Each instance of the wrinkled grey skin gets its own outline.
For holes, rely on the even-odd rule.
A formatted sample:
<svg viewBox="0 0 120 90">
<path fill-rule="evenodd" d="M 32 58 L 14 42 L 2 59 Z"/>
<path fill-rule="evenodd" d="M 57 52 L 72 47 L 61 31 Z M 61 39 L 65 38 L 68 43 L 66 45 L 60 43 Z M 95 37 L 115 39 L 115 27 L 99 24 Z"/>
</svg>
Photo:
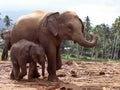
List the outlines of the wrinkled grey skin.
<svg viewBox="0 0 120 90">
<path fill-rule="evenodd" d="M 10 49 L 11 45 L 10 41 L 11 35 L 11 30 L 5 30 L 1 33 L 1 37 L 4 41 L 4 45 L 1 57 L 2 60 L 7 60 L 8 56 L 8 52 Z"/>
<path fill-rule="evenodd" d="M 25 40 L 21 40 L 16 43 L 12 45 L 10 55 L 13 67 L 10 77 L 11 79 L 20 80 L 27 74 L 26 64 L 28 63 L 30 64 L 29 66 L 29 70 L 28 79 L 31 80 L 33 79 L 34 71 L 34 70 L 36 67 L 36 63 L 39 63 L 42 67 L 42 76 L 44 76 L 45 65 L 45 61 L 46 61 L 44 49 L 43 50 L 42 46 L 40 46 L 32 42 Z"/>
</svg>

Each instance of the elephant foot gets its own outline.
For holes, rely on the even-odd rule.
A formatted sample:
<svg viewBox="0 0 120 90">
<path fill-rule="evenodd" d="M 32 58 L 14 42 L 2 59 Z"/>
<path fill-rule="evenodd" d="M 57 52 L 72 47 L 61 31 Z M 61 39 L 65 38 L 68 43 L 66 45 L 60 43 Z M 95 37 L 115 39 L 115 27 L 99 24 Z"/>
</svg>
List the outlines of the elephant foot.
<svg viewBox="0 0 120 90">
<path fill-rule="evenodd" d="M 53 76 L 49 75 L 48 77 L 48 81 L 55 82 L 59 81 L 58 77 L 57 76 Z"/>
<path fill-rule="evenodd" d="M 13 73 L 13 70 L 12 70 L 10 75 L 10 79 L 13 80 L 15 80 L 15 77 Z"/>
<path fill-rule="evenodd" d="M 34 82 L 36 80 L 33 78 L 28 78 L 29 83 L 30 82 Z"/>
<path fill-rule="evenodd" d="M 61 68 L 62 64 L 58 65 L 57 64 L 56 70 L 62 69 Z"/>
<path fill-rule="evenodd" d="M 21 81 L 22 77 L 18 77 L 17 79 L 16 77 L 16 81 Z"/>
<path fill-rule="evenodd" d="M 39 73 L 35 73 L 34 75 L 33 73 L 33 78 L 37 78 L 41 76 L 40 75 Z"/>
<path fill-rule="evenodd" d="M 12 80 L 16 80 L 15 79 L 14 75 L 10 75 L 10 79 Z"/>
<path fill-rule="evenodd" d="M 34 76 L 31 78 L 36 78 L 40 77 L 40 75 L 36 67 L 35 69 L 32 76 Z"/>
</svg>

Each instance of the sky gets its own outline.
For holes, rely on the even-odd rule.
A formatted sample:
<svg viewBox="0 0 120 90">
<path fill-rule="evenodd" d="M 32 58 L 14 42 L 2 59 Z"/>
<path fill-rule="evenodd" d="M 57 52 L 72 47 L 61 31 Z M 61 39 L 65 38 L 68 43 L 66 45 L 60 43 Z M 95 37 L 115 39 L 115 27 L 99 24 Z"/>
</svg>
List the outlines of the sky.
<svg viewBox="0 0 120 90">
<path fill-rule="evenodd" d="M 84 21 L 86 16 L 90 16 L 89 17 L 91 21 L 91 24 L 96 25 L 103 23 L 111 25 L 118 16 L 120 16 L 120 0 L 0 0 L 0 13 L 3 15 L 11 12 L 12 14 L 12 16 L 10 15 L 12 17 L 15 17 L 15 19 L 24 14 L 31 12 L 35 10 L 43 10 L 51 12 L 55 12 L 72 11 L 76 12 L 79 17 Z"/>
</svg>

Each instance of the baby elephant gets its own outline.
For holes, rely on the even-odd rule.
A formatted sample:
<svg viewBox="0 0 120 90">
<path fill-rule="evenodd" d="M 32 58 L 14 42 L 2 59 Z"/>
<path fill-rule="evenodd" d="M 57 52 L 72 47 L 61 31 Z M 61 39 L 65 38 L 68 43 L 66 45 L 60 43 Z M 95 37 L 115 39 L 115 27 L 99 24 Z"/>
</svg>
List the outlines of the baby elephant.
<svg viewBox="0 0 120 90">
<path fill-rule="evenodd" d="M 29 69 L 28 80 L 32 80 L 33 79 L 34 71 L 35 67 L 36 69 L 36 64 L 39 63 L 42 67 L 42 76 L 44 76 L 45 66 L 45 61 L 46 61 L 44 49 L 40 46 L 30 41 L 25 40 L 21 40 L 16 43 L 12 45 L 10 55 L 13 67 L 10 77 L 11 79 L 20 80 L 27 74 L 26 64 L 29 63 Z"/>
</svg>

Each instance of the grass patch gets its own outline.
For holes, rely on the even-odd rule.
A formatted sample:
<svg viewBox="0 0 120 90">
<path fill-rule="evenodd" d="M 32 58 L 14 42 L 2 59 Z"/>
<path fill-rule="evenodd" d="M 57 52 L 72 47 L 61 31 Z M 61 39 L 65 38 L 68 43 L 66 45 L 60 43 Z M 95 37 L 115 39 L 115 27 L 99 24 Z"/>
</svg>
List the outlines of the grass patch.
<svg viewBox="0 0 120 90">
<path fill-rule="evenodd" d="M 81 56 L 77 57 L 77 55 L 69 54 L 61 54 L 61 58 L 64 60 L 72 60 L 79 61 L 83 61 L 90 62 L 88 61 L 92 62 L 90 61 L 97 62 L 106 62 L 110 61 L 120 63 L 120 59 L 118 60 L 112 60 L 108 59 L 96 58 L 85 56 Z M 2 49 L 0 49 L 0 60 L 1 62 Z M 10 56 L 8 54 L 8 60 L 10 60 Z M 10 55 L 10 52 L 9 53 Z"/>
<path fill-rule="evenodd" d="M 61 55 L 62 59 L 66 60 L 70 60 L 81 61 L 85 61 L 89 62 L 87 61 L 100 62 L 106 62 L 111 61 L 115 62 L 120 63 L 120 59 L 118 60 L 113 60 L 100 58 L 89 57 L 87 56 L 82 56 L 78 57 L 74 55 L 64 54 Z"/>
</svg>

